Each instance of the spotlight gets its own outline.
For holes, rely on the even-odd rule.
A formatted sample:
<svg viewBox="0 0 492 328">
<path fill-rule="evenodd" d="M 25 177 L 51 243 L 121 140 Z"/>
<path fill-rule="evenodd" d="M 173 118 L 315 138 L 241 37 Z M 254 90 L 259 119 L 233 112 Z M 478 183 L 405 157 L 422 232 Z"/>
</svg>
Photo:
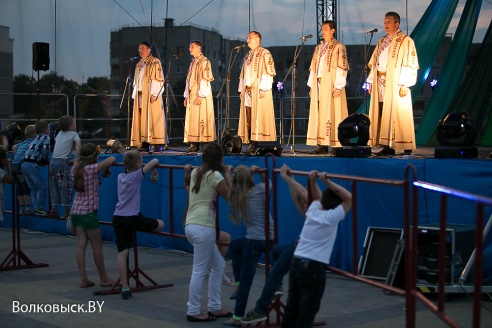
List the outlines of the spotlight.
<svg viewBox="0 0 492 328">
<path fill-rule="evenodd" d="M 350 115 L 338 125 L 338 138 L 343 147 L 335 148 L 335 157 L 368 157 L 371 153 L 371 148 L 366 145 L 369 140 L 370 119 L 367 115 L 360 113 L 356 113 Z M 355 141 L 350 139 L 354 139 L 357 138 Z"/>
<path fill-rule="evenodd" d="M 369 83 L 365 82 L 362 84 L 362 88 L 365 92 L 366 91 L 369 89 L 370 85 Z"/>
<path fill-rule="evenodd" d="M 108 140 L 107 144 L 108 148 L 105 152 L 106 153 L 115 154 L 113 153 L 123 154 L 125 151 L 125 146 L 116 138 L 114 139 L 112 139 Z"/>
<path fill-rule="evenodd" d="M 7 137 L 8 145 L 8 150 L 11 151 L 14 144 L 14 139 L 21 134 L 21 130 L 19 125 L 15 122 L 13 122 L 2 130 L 1 129 L 1 134 L 5 135 Z"/>
<path fill-rule="evenodd" d="M 434 79 L 430 82 L 430 85 L 432 89 L 436 86 L 438 82 L 436 78 L 432 78 Z"/>
<path fill-rule="evenodd" d="M 436 136 L 438 141 L 442 147 L 436 147 L 435 152 L 435 158 L 476 158 L 478 155 L 478 151 L 476 147 L 472 147 L 476 138 L 476 132 L 469 114 L 467 112 L 460 110 L 449 114 L 443 119 L 439 121 L 436 131 Z"/>
</svg>

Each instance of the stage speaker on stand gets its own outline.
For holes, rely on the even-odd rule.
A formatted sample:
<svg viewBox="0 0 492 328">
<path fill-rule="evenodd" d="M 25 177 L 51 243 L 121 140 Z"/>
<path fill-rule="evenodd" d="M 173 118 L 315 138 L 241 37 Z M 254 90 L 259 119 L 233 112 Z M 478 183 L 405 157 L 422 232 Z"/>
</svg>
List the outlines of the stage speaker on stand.
<svg viewBox="0 0 492 328">
<path fill-rule="evenodd" d="M 39 42 L 34 42 L 32 46 L 33 50 L 33 70 L 37 71 L 41 70 L 45 71 L 49 70 L 50 59 L 49 52 L 49 43 Z"/>
</svg>

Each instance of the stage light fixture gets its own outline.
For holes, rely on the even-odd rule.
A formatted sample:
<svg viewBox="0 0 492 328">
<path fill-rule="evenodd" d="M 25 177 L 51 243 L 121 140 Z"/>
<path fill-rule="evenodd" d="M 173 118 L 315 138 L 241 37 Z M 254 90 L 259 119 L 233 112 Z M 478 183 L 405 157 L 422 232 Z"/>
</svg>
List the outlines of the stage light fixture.
<svg viewBox="0 0 492 328">
<path fill-rule="evenodd" d="M 369 90 L 370 86 L 370 83 L 364 82 L 362 85 L 362 89 L 365 91 Z"/>
<path fill-rule="evenodd" d="M 432 89 L 436 86 L 438 82 L 436 78 L 433 78 L 431 82 L 430 81 L 430 85 Z"/>
<path fill-rule="evenodd" d="M 106 153 L 115 154 L 113 153 L 123 154 L 125 151 L 125 146 L 116 138 L 114 139 L 112 139 L 108 140 L 107 145 L 108 149 L 104 152 Z"/>
<path fill-rule="evenodd" d="M 474 144 L 476 137 L 476 131 L 470 116 L 467 112 L 460 110 L 449 114 L 443 119 L 439 121 L 436 131 L 436 136 L 438 141 L 442 147 L 435 147 L 435 158 L 475 158 L 478 156 L 478 152 L 477 148 L 472 146 Z"/>
<path fill-rule="evenodd" d="M 370 118 L 366 115 L 361 113 L 356 113 L 350 115 L 338 124 L 338 138 L 343 147 L 334 148 L 336 157 L 368 157 L 371 153 L 371 148 L 367 146 L 369 139 Z"/>
<path fill-rule="evenodd" d="M 21 129 L 19 125 L 15 122 L 13 122 L 2 130 L 1 133 L 6 136 L 8 143 L 8 150 L 11 151 L 14 144 L 14 142 L 15 138 L 21 134 Z"/>
</svg>

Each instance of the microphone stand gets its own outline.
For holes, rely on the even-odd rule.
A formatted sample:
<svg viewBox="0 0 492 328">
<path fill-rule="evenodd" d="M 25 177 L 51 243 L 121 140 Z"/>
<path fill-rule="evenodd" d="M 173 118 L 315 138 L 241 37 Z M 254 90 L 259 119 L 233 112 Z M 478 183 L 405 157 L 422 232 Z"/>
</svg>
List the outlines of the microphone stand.
<svg viewBox="0 0 492 328">
<path fill-rule="evenodd" d="M 168 147 L 169 140 L 168 136 L 172 128 L 172 121 L 170 120 L 169 101 L 169 91 L 171 87 L 170 88 L 169 80 L 169 76 L 171 69 L 172 58 L 170 58 L 166 75 L 164 78 L 163 84 L 160 89 L 158 94 L 161 95 L 161 91 L 162 93 L 164 86 L 165 88 L 165 123 L 166 125 L 168 120 L 169 122 L 169 129 L 165 132 L 167 132 L 165 137 L 166 141 L 165 145 L 163 145 L 163 151 L 168 149 L 169 145 Z M 181 54 L 183 53 L 178 53 L 173 55 L 173 57 L 177 60 L 179 56 L 183 55 Z M 175 99 L 173 93 L 173 98 L 175 102 L 176 103 Z M 172 89 L 171 92 L 172 94 Z"/>
<path fill-rule="evenodd" d="M 293 137 L 292 142 L 291 152 L 296 154 L 295 143 L 295 121 L 296 99 L 296 91 L 295 93 L 296 85 L 296 62 L 299 55 L 307 39 L 308 38 L 301 37 L 302 45 L 297 44 L 294 54 L 294 58 L 292 64 L 286 74 L 283 80 L 282 84 L 285 85 L 285 81 L 290 72 L 292 72 L 292 77 L 291 98 L 291 133 Z M 287 144 L 288 145 L 289 141 Z"/>
<path fill-rule="evenodd" d="M 369 32 L 371 35 L 368 45 L 366 41 L 367 37 L 367 32 L 365 35 L 364 59 L 363 62 L 364 64 L 363 69 L 361 72 L 361 76 L 359 82 L 359 87 L 362 83 L 362 80 L 364 77 L 367 78 L 367 68 L 368 54 L 370 50 L 370 46 L 372 41 L 373 35 L 376 32 Z M 367 84 L 364 90 L 365 94 L 364 96 L 365 114 L 369 116 L 368 97 L 368 93 Z M 378 81 L 373 81 L 373 85 L 376 82 Z"/>
<path fill-rule="evenodd" d="M 128 89 L 127 106 L 127 137 L 128 139 L 126 149 L 129 149 L 131 142 L 131 136 L 130 115 L 130 100 L 131 96 L 130 89 L 130 83 L 132 82 L 131 73 L 132 66 L 133 62 L 131 59 L 132 64 L 128 65 L 129 69 L 128 71 L 128 75 L 126 79 L 125 86 L 122 96 L 120 104 L 120 110 L 122 109 L 124 98 L 127 91 Z"/>
<path fill-rule="evenodd" d="M 233 48 L 230 54 L 229 64 L 228 67 L 227 71 L 226 76 L 220 89 L 217 95 L 216 94 L 216 99 L 219 99 L 220 96 L 225 84 L 226 90 L 226 110 L 225 114 L 226 118 L 226 125 L 225 130 L 223 127 L 223 132 L 221 135 L 220 139 L 220 143 L 224 142 L 223 141 L 224 135 L 224 131 L 227 131 L 230 127 L 230 76 L 232 68 L 233 65 L 236 60 L 240 50 L 244 47 L 240 46 L 239 48 Z M 233 58 L 232 56 L 235 50 L 237 50 L 235 54 Z"/>
</svg>

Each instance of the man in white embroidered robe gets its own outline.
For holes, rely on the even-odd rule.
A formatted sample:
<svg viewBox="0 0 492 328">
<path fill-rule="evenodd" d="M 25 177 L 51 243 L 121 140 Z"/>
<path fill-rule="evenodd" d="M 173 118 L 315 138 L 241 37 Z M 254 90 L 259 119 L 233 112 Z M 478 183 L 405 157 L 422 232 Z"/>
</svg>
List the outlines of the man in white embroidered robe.
<svg viewBox="0 0 492 328">
<path fill-rule="evenodd" d="M 336 26 L 335 22 L 329 20 L 322 23 L 322 35 L 325 43 L 316 46 L 311 62 L 309 79 L 307 84 L 311 88 L 310 93 L 311 100 L 306 144 L 312 146 L 317 145 L 317 148 L 310 154 L 322 154 L 328 152 L 328 146 L 333 147 L 340 147 L 341 145 L 338 139 L 338 124 L 348 116 L 348 112 L 345 88 L 347 73 L 349 67 L 347 58 L 345 45 L 335 39 L 334 36 Z"/>
<path fill-rule="evenodd" d="M 202 53 L 202 45 L 200 41 L 195 40 L 190 43 L 189 51 L 194 58 L 190 66 L 186 80 L 186 86 L 184 94 L 185 99 L 184 104 L 186 108 L 184 142 L 191 145 L 185 152 L 187 153 L 201 151 L 206 143 L 215 141 L 215 121 L 211 83 L 214 79 L 210 62 Z M 201 148 L 197 143 L 202 142 Z"/>
<path fill-rule="evenodd" d="M 251 49 L 246 56 L 241 70 L 238 90 L 240 93 L 241 102 L 239 119 L 238 134 L 241 138 L 243 143 L 251 145 L 245 153 L 251 155 L 255 155 L 258 149 L 260 141 L 275 141 L 276 137 L 275 116 L 274 111 L 272 90 L 273 78 L 276 74 L 272 55 L 269 51 L 261 46 L 261 33 L 252 30 L 247 37 L 248 47 Z"/>
<path fill-rule="evenodd" d="M 402 150 L 407 154 L 411 154 L 416 149 L 412 102 L 410 89 L 416 82 L 418 67 L 419 69 L 417 54 L 414 42 L 410 37 L 404 34 L 398 29 L 400 24 L 400 16 L 394 12 L 388 12 L 385 16 L 384 27 L 387 34 L 379 40 L 368 65 L 371 70 L 367 79 L 371 96 L 369 117 L 371 121 L 369 142 L 371 146 L 384 146 L 378 155 L 394 155 L 396 150 Z"/>
<path fill-rule="evenodd" d="M 130 146 L 137 146 L 146 151 L 158 150 L 162 147 L 167 148 L 167 137 L 165 120 L 165 116 L 162 99 L 163 74 L 160 60 L 151 55 L 151 45 L 145 41 L 139 44 L 139 52 L 141 59 L 136 65 L 133 85 L 134 87 L 132 97 L 134 99 L 133 108 L 133 115 Z"/>
</svg>

